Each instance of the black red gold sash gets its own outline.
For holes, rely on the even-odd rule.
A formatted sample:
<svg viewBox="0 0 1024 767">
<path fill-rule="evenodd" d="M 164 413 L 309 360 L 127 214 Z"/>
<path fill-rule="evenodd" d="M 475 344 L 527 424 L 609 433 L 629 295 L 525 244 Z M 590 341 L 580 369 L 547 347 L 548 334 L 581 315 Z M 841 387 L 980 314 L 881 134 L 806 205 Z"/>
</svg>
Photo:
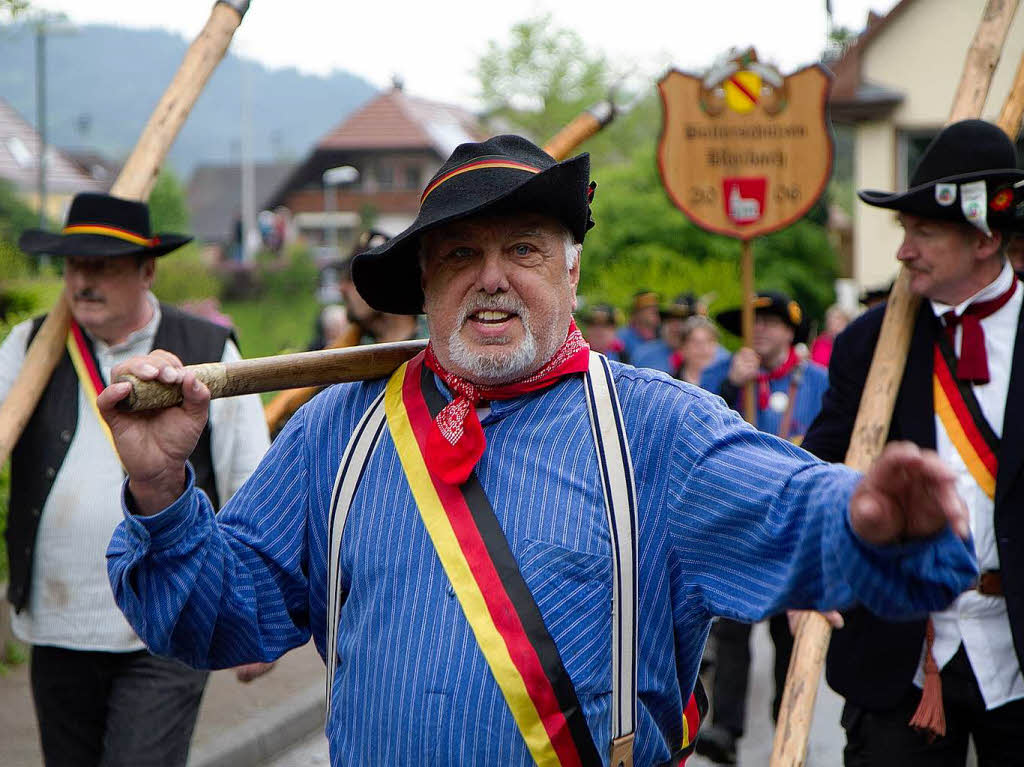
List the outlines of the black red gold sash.
<svg viewBox="0 0 1024 767">
<path fill-rule="evenodd" d="M 683 767 L 695 749 L 697 734 L 709 707 L 709 702 L 699 676 L 695 683 L 695 688 L 688 701 L 683 713 L 681 746 L 674 751 L 670 759 L 665 763 L 665 767 Z"/>
<path fill-rule="evenodd" d="M 963 460 L 969 472 L 990 499 L 994 499 L 998 464 L 999 441 L 984 416 L 968 382 L 962 381 L 955 376 L 956 365 L 951 347 L 943 339 L 935 344 L 933 384 L 935 411 L 951 441 Z"/>
<path fill-rule="evenodd" d="M 384 403 L 389 429 L 425 526 L 466 617 L 531 754 L 537 765 L 598 765 L 602 763 L 574 689 L 532 595 L 523 578 L 495 514 L 474 472 L 461 487 L 443 483 L 429 472 L 422 456 L 433 417 L 445 404 L 432 375 L 422 363 L 422 355 L 405 364 L 388 382 Z"/>
<path fill-rule="evenodd" d="M 90 405 L 104 433 L 112 447 L 116 450 L 113 439 L 108 426 L 99 411 L 96 402 L 98 394 L 105 388 L 105 383 L 100 374 L 96 360 L 80 326 L 72 319 L 70 325 L 66 343 L 67 349 L 86 399 Z"/>
</svg>

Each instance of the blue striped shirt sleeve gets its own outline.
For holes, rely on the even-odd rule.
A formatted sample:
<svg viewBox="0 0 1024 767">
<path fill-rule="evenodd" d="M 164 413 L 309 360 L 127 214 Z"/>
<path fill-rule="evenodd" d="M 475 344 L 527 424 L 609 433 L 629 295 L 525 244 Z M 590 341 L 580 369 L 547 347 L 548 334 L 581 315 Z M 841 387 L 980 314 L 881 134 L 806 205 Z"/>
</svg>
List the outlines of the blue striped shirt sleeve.
<svg viewBox="0 0 1024 767">
<path fill-rule="evenodd" d="M 172 655 L 198 668 L 222 668 L 257 660 L 270 661 L 310 638 L 307 574 L 308 478 L 303 446 L 303 419 L 296 415 L 289 422 L 256 471 L 216 517 L 206 495 L 194 486 L 194 476 L 189 466 L 187 490 L 173 505 L 150 517 L 132 514 L 125 500 L 124 520 L 116 529 L 107 552 L 109 578 L 119 607 L 151 652 Z"/>
<path fill-rule="evenodd" d="M 823 463 L 792 444 L 751 428 L 717 398 L 705 395 L 692 398 L 679 414 L 670 460 L 675 481 L 670 484 L 666 501 L 673 556 L 673 582 L 708 613 L 751 623 L 787 608 L 838 609 L 859 602 L 883 617 L 907 619 L 943 608 L 971 584 L 976 573 L 970 546 L 947 529 L 932 539 L 899 546 L 874 547 L 859 540 L 849 525 L 848 502 L 861 475 L 843 466 Z"/>
</svg>

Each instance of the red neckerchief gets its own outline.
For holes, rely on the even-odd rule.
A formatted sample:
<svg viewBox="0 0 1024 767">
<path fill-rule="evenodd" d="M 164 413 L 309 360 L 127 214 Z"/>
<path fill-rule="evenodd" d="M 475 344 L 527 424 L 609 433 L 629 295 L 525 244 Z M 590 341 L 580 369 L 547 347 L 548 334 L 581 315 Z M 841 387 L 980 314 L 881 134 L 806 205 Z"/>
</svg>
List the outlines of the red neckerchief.
<svg viewBox="0 0 1024 767">
<path fill-rule="evenodd" d="M 958 379 L 976 384 L 987 384 L 990 379 L 984 340 L 984 331 L 979 321 L 989 316 L 1004 306 L 1016 292 L 1017 281 L 1015 277 L 1009 289 L 999 296 L 990 300 L 972 303 L 965 310 L 961 316 L 957 317 L 953 309 L 942 315 L 945 332 L 951 346 L 955 350 L 955 329 L 960 324 L 963 330 L 956 372 Z"/>
<path fill-rule="evenodd" d="M 545 365 L 534 373 L 518 381 L 498 386 L 477 386 L 442 368 L 429 343 L 426 349 L 424 364 L 441 378 L 455 397 L 437 415 L 427 440 L 425 459 L 430 470 L 444 482 L 458 486 L 466 481 L 484 452 L 486 441 L 475 407 L 482 401 L 511 399 L 552 385 L 567 375 L 585 372 L 589 365 L 589 346 L 572 320 L 566 340 Z"/>
<path fill-rule="evenodd" d="M 759 410 L 764 410 L 768 407 L 770 394 L 769 382 L 780 379 L 785 376 L 796 367 L 800 360 L 795 350 L 791 347 L 787 359 L 780 365 L 771 371 L 766 373 L 760 371 L 757 378 L 758 398 L 758 406 Z"/>
</svg>

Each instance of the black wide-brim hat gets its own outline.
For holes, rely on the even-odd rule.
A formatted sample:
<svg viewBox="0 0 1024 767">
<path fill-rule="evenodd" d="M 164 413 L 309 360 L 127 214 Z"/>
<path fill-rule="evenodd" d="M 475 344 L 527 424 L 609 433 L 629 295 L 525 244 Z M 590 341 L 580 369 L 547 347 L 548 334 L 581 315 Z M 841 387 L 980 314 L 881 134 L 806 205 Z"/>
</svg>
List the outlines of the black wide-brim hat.
<svg viewBox="0 0 1024 767">
<path fill-rule="evenodd" d="M 756 314 L 770 314 L 780 318 L 794 330 L 794 343 L 801 343 L 807 340 L 808 330 L 803 311 L 798 303 L 782 293 L 768 291 L 759 293 L 754 301 L 754 309 Z M 721 312 L 716 317 L 717 322 L 726 330 L 734 335 L 742 337 L 742 308 L 736 308 Z"/>
<path fill-rule="evenodd" d="M 96 193 L 79 193 L 72 201 L 64 228 L 59 234 L 37 229 L 26 230 L 19 239 L 19 246 L 25 253 L 94 258 L 136 255 L 163 256 L 193 240 L 189 236 L 167 233 L 151 234 L 148 206 L 144 203 Z"/>
<path fill-rule="evenodd" d="M 961 185 L 984 180 L 986 188 L 985 218 L 989 226 L 999 228 L 1016 226 L 1015 214 L 1017 197 L 1013 184 L 1024 180 L 1024 171 L 1017 169 L 1017 154 L 1013 143 L 999 127 L 981 120 L 972 119 L 953 123 L 942 130 L 925 150 L 911 178 L 908 190 L 901 193 L 872 190 L 859 190 L 858 195 L 863 202 L 873 206 L 909 213 L 927 218 L 972 223 L 963 212 Z"/>
<path fill-rule="evenodd" d="M 422 312 L 424 299 L 418 253 L 420 237 L 432 229 L 473 215 L 512 213 L 542 213 L 563 222 L 577 243 L 582 243 L 587 230 L 593 226 L 589 206 L 593 191 L 589 181 L 589 155 L 584 154 L 560 163 L 527 139 L 513 135 L 500 135 L 479 143 L 464 143 L 457 148 L 428 183 L 422 195 L 418 215 L 411 225 L 388 242 L 359 254 L 352 262 L 352 279 L 359 293 L 370 306 L 379 311 L 398 314 L 417 314 Z"/>
</svg>

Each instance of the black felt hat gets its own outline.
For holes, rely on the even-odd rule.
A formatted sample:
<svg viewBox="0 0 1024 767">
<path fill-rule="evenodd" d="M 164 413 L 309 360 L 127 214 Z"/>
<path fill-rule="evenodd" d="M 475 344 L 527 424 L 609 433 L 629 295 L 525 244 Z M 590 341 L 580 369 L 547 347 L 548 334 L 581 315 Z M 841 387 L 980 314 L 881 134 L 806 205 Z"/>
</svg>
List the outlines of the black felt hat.
<svg viewBox="0 0 1024 767">
<path fill-rule="evenodd" d="M 95 257 L 112 257 L 132 255 L 162 256 L 191 241 L 192 237 L 170 233 L 151 234 L 149 208 L 145 203 L 123 199 L 104 194 L 80 193 L 72 201 L 64 228 L 59 234 L 37 229 L 26 230 L 19 239 L 19 248 L 28 253 L 56 256 Z"/>
<path fill-rule="evenodd" d="M 661 307 L 659 313 L 662 319 L 685 319 L 699 313 L 700 305 L 698 298 L 692 293 L 684 293 L 677 296 L 672 303 Z"/>
<path fill-rule="evenodd" d="M 598 325 L 615 326 L 621 324 L 622 320 L 621 313 L 615 307 L 608 303 L 598 303 L 587 308 L 579 313 L 578 317 L 585 325 L 592 326 Z"/>
<path fill-rule="evenodd" d="M 782 293 L 766 291 L 758 294 L 754 301 L 754 309 L 756 314 L 768 314 L 779 317 L 794 330 L 794 343 L 799 343 L 805 341 L 807 337 L 807 327 L 803 311 L 798 303 Z M 742 336 L 742 311 L 739 307 L 719 313 L 716 318 L 717 322 L 727 331 L 738 336 Z"/>
<path fill-rule="evenodd" d="M 526 139 L 515 135 L 501 135 L 479 143 L 464 143 L 457 148 L 428 183 L 421 197 L 419 213 L 411 225 L 386 243 L 359 254 L 352 263 L 352 275 L 356 288 L 369 305 L 380 311 L 401 314 L 419 314 L 424 300 L 418 254 L 420 236 L 431 229 L 473 215 L 488 213 L 536 212 L 552 216 L 564 224 L 577 242 L 582 242 L 588 229 L 593 226 L 588 207 L 594 190 L 589 181 L 589 156 L 584 154 L 560 163 Z"/>
<path fill-rule="evenodd" d="M 981 120 L 971 119 L 954 123 L 944 128 L 925 150 L 911 178 L 908 190 L 902 193 L 862 190 L 857 193 L 860 199 L 870 205 L 909 213 L 928 218 L 971 223 L 986 222 L 990 226 L 1001 227 L 1014 225 L 1015 199 L 1014 184 L 1024 179 L 1024 172 L 1017 169 L 1017 158 L 1014 144 L 999 127 Z M 964 185 L 984 181 L 984 198 L 964 196 Z M 970 219 L 966 213 L 974 207 Z"/>
</svg>

